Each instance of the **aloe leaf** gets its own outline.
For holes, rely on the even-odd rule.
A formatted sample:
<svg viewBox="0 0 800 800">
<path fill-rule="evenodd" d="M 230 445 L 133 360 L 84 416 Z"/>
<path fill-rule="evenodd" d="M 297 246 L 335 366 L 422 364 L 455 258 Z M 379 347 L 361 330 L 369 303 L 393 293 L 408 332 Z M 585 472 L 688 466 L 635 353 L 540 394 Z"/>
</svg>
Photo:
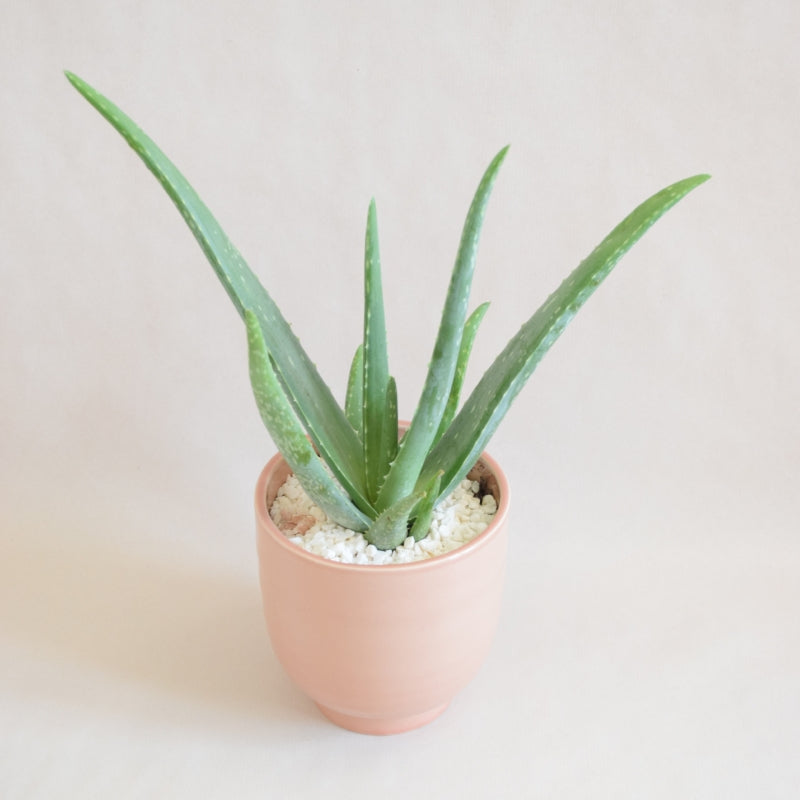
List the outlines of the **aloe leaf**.
<svg viewBox="0 0 800 800">
<path fill-rule="evenodd" d="M 374 500 L 385 475 L 386 466 L 384 429 L 389 375 L 384 308 L 378 237 L 376 207 L 373 199 L 369 207 L 365 245 L 365 261 L 364 276 L 365 296 L 363 346 L 364 351 L 363 430 L 365 480 L 369 499 Z"/>
<path fill-rule="evenodd" d="M 366 503 L 360 442 L 341 409 L 272 299 L 228 238 L 217 221 L 182 174 L 150 138 L 119 108 L 76 75 L 66 71 L 66 77 L 81 95 L 119 132 L 159 181 L 185 220 L 240 315 L 248 308 L 257 315 L 269 351 L 278 366 L 280 373 L 311 438 L 345 489 L 362 503 Z"/>
<path fill-rule="evenodd" d="M 454 418 L 457 410 L 471 352 L 478 328 L 489 306 L 488 302 L 481 305 L 470 315 L 465 324 L 460 346 L 453 382 L 448 400 L 435 441 L 439 440 Z"/>
<path fill-rule="evenodd" d="M 508 150 L 506 146 L 494 158 L 485 172 L 468 211 L 444 307 L 440 326 L 419 404 L 394 462 L 378 497 L 378 508 L 383 509 L 410 493 L 416 482 L 438 430 L 452 386 L 467 309 L 480 232 L 490 193 Z"/>
<path fill-rule="evenodd" d="M 474 464 L 511 404 L 542 358 L 575 315 L 628 249 L 670 208 L 692 190 L 707 180 L 709 175 L 698 175 L 678 182 L 655 194 L 639 206 L 615 228 L 570 275 L 522 327 L 488 369 L 448 429 L 428 456 L 418 485 L 422 485 L 440 470 L 444 472 L 442 496 L 446 496 Z"/>
<path fill-rule="evenodd" d="M 358 531 L 366 531 L 371 521 L 353 505 L 349 498 L 326 470 L 310 443 L 289 402 L 273 369 L 260 324 L 255 314 L 249 310 L 245 310 L 245 322 L 247 330 L 250 379 L 257 405 L 264 424 L 279 450 L 309 496 L 332 520 L 345 527 Z"/>
<path fill-rule="evenodd" d="M 418 503 L 426 494 L 420 490 L 398 501 L 378 515 L 365 534 L 365 538 L 376 547 L 381 550 L 390 550 L 399 546 L 409 536 L 408 527 L 409 517 Z"/>
<path fill-rule="evenodd" d="M 383 440 L 382 451 L 384 462 L 381 466 L 382 475 L 386 475 L 392 462 L 396 458 L 398 449 L 398 407 L 396 381 L 391 376 L 387 384 L 385 418 L 383 432 Z"/>
<path fill-rule="evenodd" d="M 416 514 L 416 518 L 411 528 L 410 535 L 417 541 L 424 538 L 428 535 L 435 506 L 440 493 L 441 478 L 443 473 L 439 471 L 434 478 L 424 497 L 417 506 Z"/>
<path fill-rule="evenodd" d="M 360 438 L 362 437 L 363 413 L 364 352 L 363 345 L 359 344 L 354 355 L 351 365 L 348 380 L 345 404 L 345 414 L 349 422 Z"/>
</svg>

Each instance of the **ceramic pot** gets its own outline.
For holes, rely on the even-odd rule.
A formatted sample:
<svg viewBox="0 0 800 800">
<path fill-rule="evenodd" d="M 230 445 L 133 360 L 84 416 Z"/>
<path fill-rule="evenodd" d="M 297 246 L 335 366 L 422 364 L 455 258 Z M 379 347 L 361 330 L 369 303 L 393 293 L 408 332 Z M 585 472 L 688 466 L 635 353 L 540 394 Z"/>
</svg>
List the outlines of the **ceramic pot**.
<svg viewBox="0 0 800 800">
<path fill-rule="evenodd" d="M 260 580 L 267 628 L 276 657 L 295 684 L 315 702 L 324 715 L 339 726 L 362 733 L 389 734 L 411 730 L 431 721 L 444 711 L 453 697 L 475 676 L 487 654 L 496 629 L 500 609 L 507 545 L 506 532 L 509 492 L 505 476 L 492 458 L 484 454 L 471 472 L 497 499 L 498 511 L 489 527 L 471 542 L 445 555 L 401 565 L 353 565 L 331 561 L 310 553 L 290 542 L 269 517 L 268 509 L 290 471 L 280 454 L 269 461 L 258 480 L 255 497 Z"/>
</svg>

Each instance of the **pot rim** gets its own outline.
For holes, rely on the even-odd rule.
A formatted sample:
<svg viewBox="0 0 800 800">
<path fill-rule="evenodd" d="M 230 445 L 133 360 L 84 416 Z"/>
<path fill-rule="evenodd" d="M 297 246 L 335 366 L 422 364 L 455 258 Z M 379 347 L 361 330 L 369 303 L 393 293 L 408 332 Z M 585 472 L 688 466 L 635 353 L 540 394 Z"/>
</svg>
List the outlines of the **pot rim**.
<svg viewBox="0 0 800 800">
<path fill-rule="evenodd" d="M 352 564 L 331 560 L 310 552 L 294 543 L 279 529 L 270 516 L 266 501 L 268 483 L 281 464 L 286 462 L 279 451 L 267 463 L 260 474 L 255 487 L 255 509 L 259 531 L 263 530 L 292 556 L 309 561 L 313 565 L 346 572 L 366 574 L 406 572 L 412 570 L 434 570 L 444 568 L 449 564 L 468 557 L 481 548 L 504 529 L 510 501 L 509 486 L 505 474 L 495 459 L 484 451 L 475 462 L 484 462 L 497 482 L 499 497 L 497 511 L 487 528 L 470 541 L 444 554 L 425 559 L 399 564 Z"/>
</svg>

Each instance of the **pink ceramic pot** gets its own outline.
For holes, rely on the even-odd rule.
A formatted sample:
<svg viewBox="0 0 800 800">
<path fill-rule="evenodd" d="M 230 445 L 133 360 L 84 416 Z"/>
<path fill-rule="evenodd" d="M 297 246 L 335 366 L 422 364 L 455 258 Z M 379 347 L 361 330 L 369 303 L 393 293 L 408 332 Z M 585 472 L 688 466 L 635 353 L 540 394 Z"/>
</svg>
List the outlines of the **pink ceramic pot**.
<svg viewBox="0 0 800 800">
<path fill-rule="evenodd" d="M 402 565 L 351 565 L 326 560 L 291 543 L 271 520 L 267 511 L 290 470 L 279 454 L 267 464 L 258 481 L 255 496 L 260 579 L 266 621 L 274 652 L 292 680 L 310 697 L 333 723 L 360 733 L 389 734 L 410 730 L 428 723 L 444 711 L 452 698 L 475 676 L 490 647 L 499 617 L 506 552 L 506 520 L 510 497 L 505 476 L 492 458 L 484 454 L 470 476 L 482 480 L 498 501 L 498 511 L 491 525 L 471 542 L 443 556 Z"/>
</svg>

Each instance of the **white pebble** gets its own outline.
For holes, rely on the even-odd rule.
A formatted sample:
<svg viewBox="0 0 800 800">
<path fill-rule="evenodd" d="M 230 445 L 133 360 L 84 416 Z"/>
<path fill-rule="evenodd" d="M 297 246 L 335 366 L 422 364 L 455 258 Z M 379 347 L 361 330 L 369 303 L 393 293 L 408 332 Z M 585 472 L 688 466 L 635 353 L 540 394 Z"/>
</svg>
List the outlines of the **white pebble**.
<svg viewBox="0 0 800 800">
<path fill-rule="evenodd" d="M 311 501 L 294 476 L 290 476 L 279 490 L 270 510 L 271 518 L 280 529 L 284 520 L 296 520 L 305 516 L 315 519 L 315 523 L 301 535 L 294 529 L 286 534 L 291 542 L 311 552 L 331 560 L 349 563 L 378 565 L 396 563 L 407 563 L 444 554 L 466 543 L 485 530 L 496 513 L 497 505 L 493 496 L 487 495 L 480 499 L 476 496 L 480 489 L 478 481 L 463 480 L 448 497 L 443 499 L 434 511 L 428 536 L 417 542 L 410 536 L 395 550 L 383 551 L 368 543 L 362 534 L 339 526 L 329 520 L 326 514 Z"/>
</svg>

